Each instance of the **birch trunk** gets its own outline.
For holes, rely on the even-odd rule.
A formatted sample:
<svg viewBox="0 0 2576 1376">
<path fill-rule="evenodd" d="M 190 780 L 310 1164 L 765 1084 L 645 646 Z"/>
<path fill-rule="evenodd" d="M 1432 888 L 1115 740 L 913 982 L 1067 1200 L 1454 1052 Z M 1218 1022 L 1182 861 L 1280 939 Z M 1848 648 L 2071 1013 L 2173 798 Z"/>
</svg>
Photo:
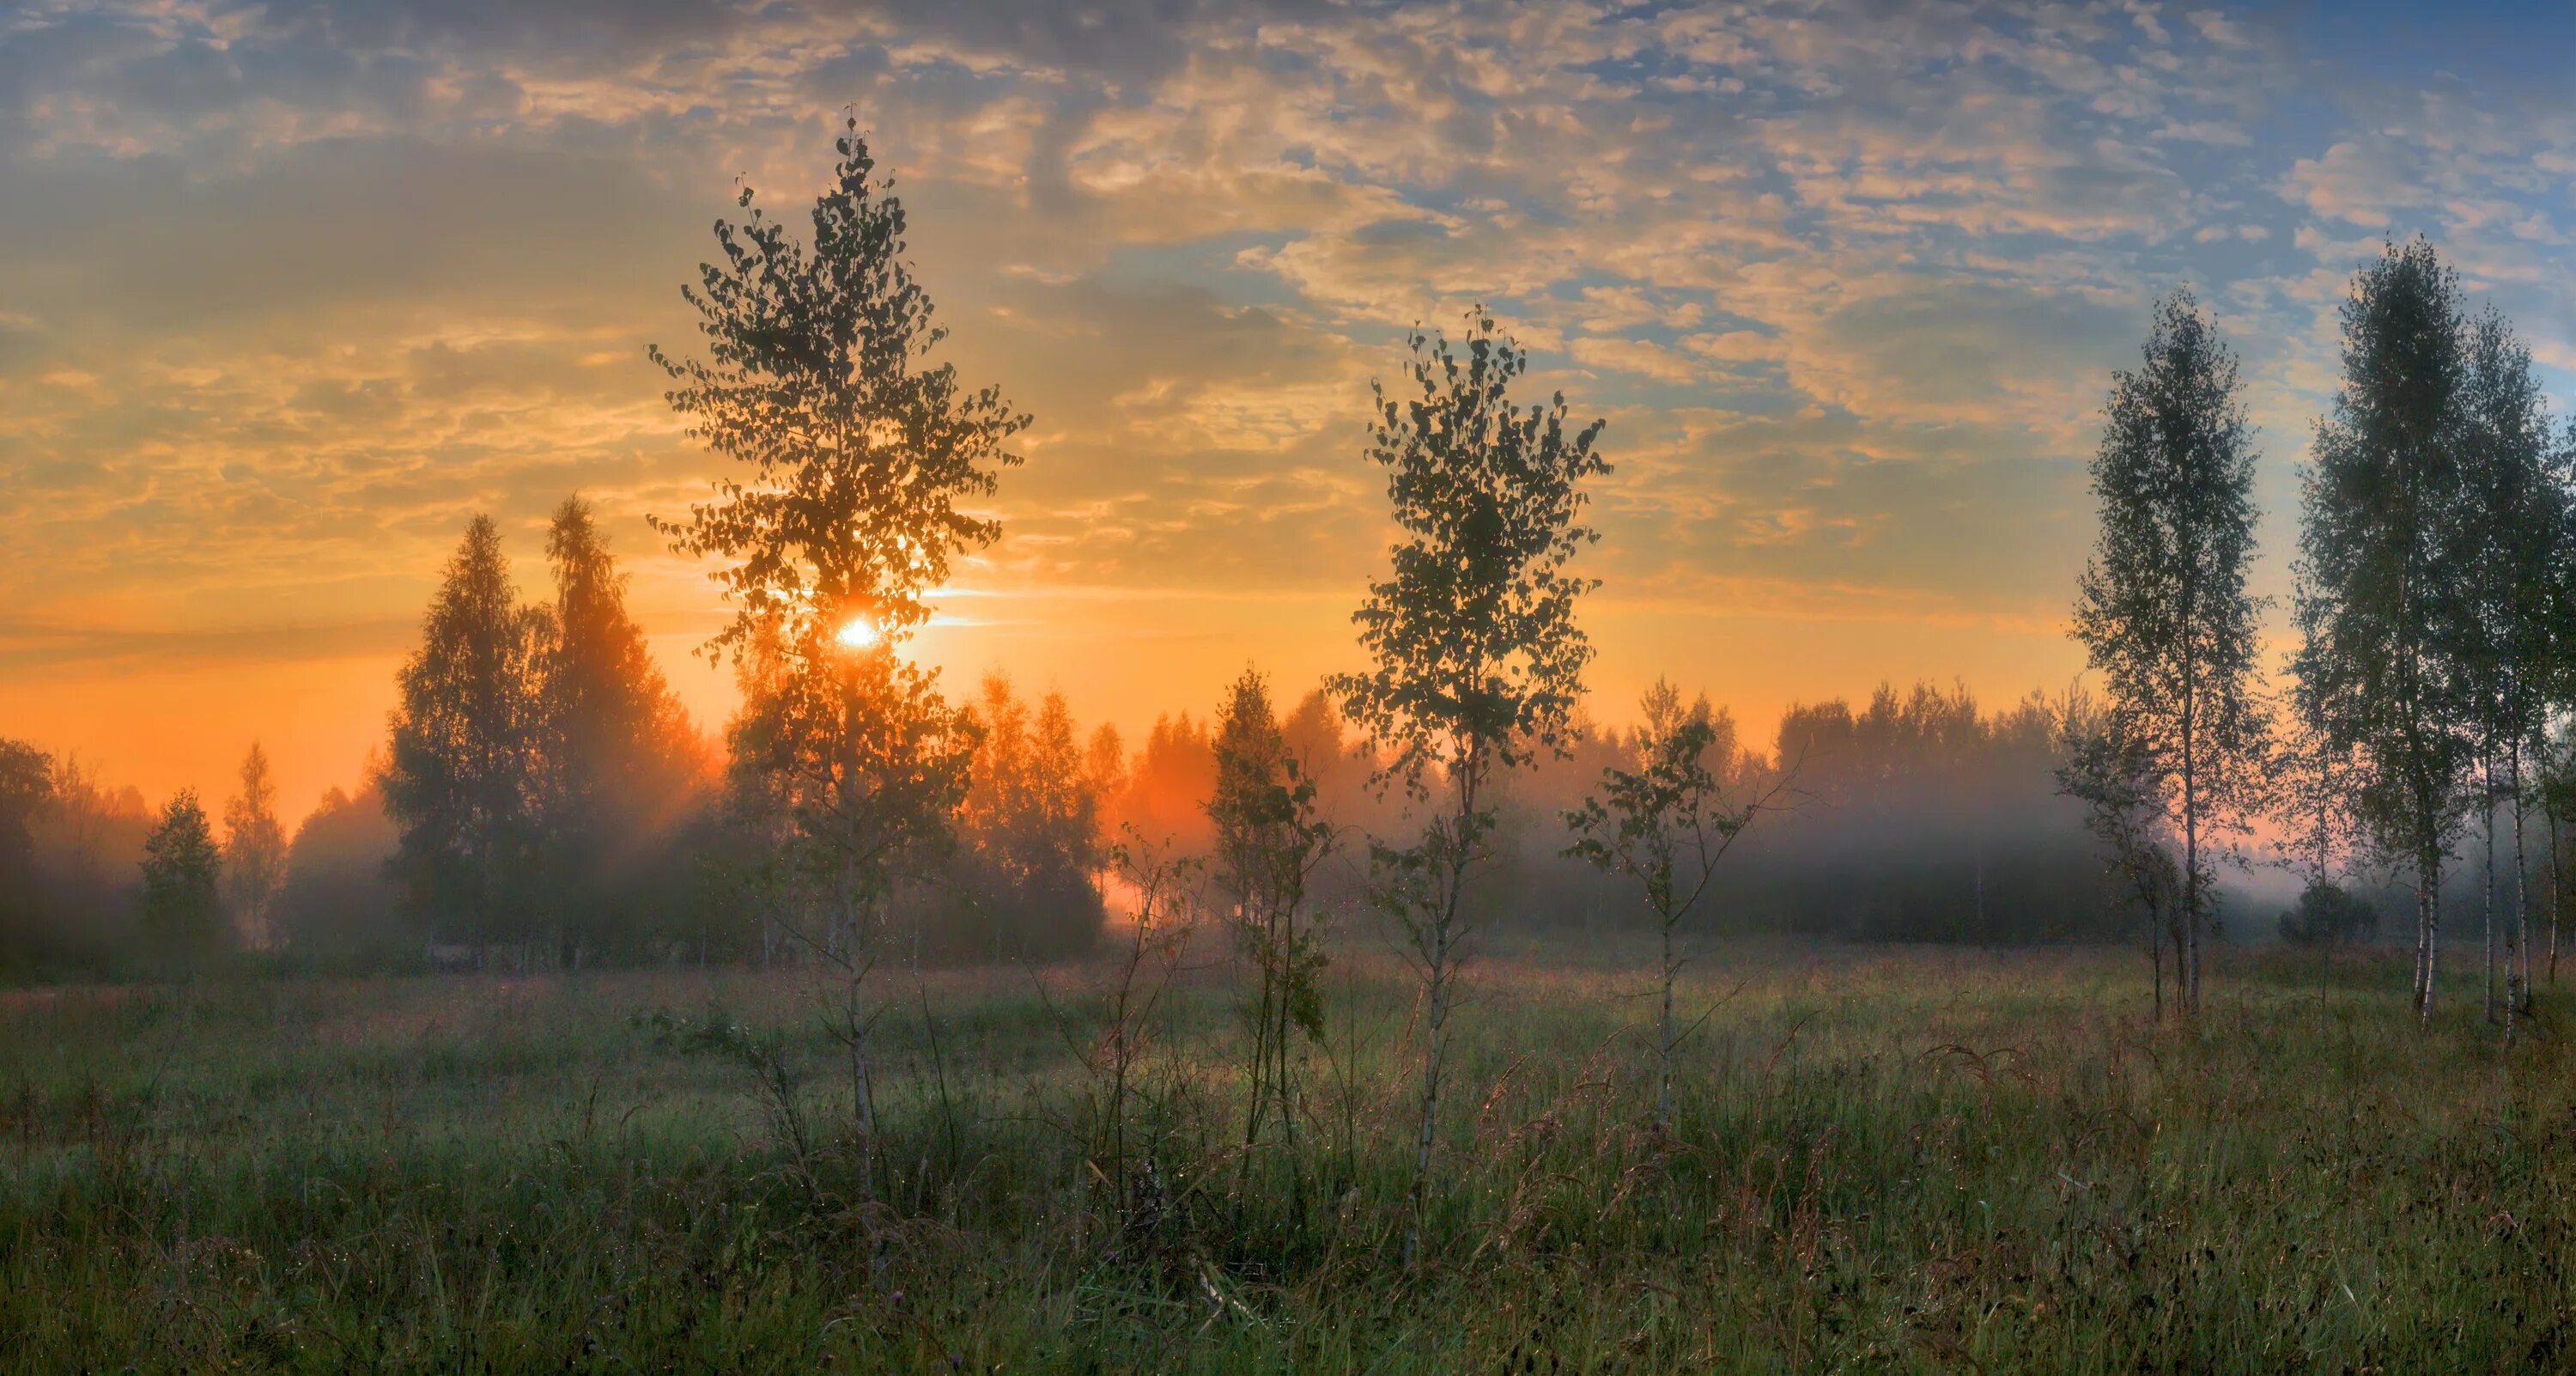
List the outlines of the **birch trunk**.
<svg viewBox="0 0 2576 1376">
<path fill-rule="evenodd" d="M 1471 748 L 1462 753 L 1458 766 L 1458 808 L 1445 862 L 1447 871 L 1436 896 L 1425 969 L 1427 1030 L 1424 1052 L 1423 1086 L 1410 1218 L 1403 1251 L 1404 1266 L 1410 1271 L 1418 1264 L 1430 1201 L 1432 1160 L 1442 1079 L 1444 1039 L 1465 880 L 1477 832 L 1477 796 L 1484 765 L 1482 750 Z"/>
<path fill-rule="evenodd" d="M 2550 820 L 2550 985 L 2558 981 L 2558 906 L 2561 880 L 2558 876 L 2558 865 L 2561 861 L 2561 852 L 2558 848 L 2558 804 L 2550 800 L 2547 782 L 2544 777 L 2540 787 L 2540 812 L 2545 812 Z"/>
<path fill-rule="evenodd" d="M 2439 955 L 2442 951 L 2442 849 L 2442 844 L 2434 840 L 2416 853 L 2416 967 L 2416 1009 L 2432 1024 L 2432 991 L 2435 979 L 2439 979 Z"/>
<path fill-rule="evenodd" d="M 2150 932 L 2150 950 L 2155 1018 L 2160 1025 L 2164 1009 L 2164 966 L 2163 937 L 2164 915 L 2151 905 L 2148 916 Z"/>
<path fill-rule="evenodd" d="M 2186 934 L 2185 964 L 2179 975 L 2182 986 L 2178 991 L 2185 1016 L 2196 1017 L 2201 1005 L 2201 934 L 2203 905 L 2198 860 L 2199 803 L 2195 731 L 2196 701 L 2195 663 L 2186 660 L 2182 720 L 2182 805 L 2186 853 L 2183 879 Z M 2186 596 L 2185 615 L 2190 615 L 2190 601 Z"/>
<path fill-rule="evenodd" d="M 1436 956 L 1427 983 L 1427 1025 L 1420 1118 L 1409 1224 L 1404 1246 L 1403 1263 L 1408 1271 L 1418 1266 L 1429 1202 L 1430 1176 L 1442 1072 L 1443 1033 L 1447 1009 L 1447 932 L 1445 922 L 1435 937 Z"/>
<path fill-rule="evenodd" d="M 2513 875 L 2512 906 L 2509 910 L 2506 955 L 2506 999 L 2504 1034 L 2507 1046 L 2513 1045 L 2516 1031 L 2515 1018 L 2527 986 L 2527 915 L 2526 858 L 2523 845 L 2524 811 L 2521 783 L 2520 750 L 2517 746 L 2508 764 L 2513 836 Z"/>
<path fill-rule="evenodd" d="M 1677 971 L 1674 956 L 1674 921 L 1668 914 L 1662 932 L 1662 976 L 1659 1042 L 1658 1122 L 1669 1133 L 1672 1122 L 1671 1090 L 1674 1043 L 1673 1013 L 1674 991 Z"/>
<path fill-rule="evenodd" d="M 2484 1008 L 2486 1019 L 2492 1023 L 2498 1018 L 2496 974 L 2497 939 L 2495 912 L 2496 889 L 2492 760 L 2491 756 L 2480 765 L 2480 801 L 2482 832 L 2482 899 L 2485 991 Z"/>
</svg>

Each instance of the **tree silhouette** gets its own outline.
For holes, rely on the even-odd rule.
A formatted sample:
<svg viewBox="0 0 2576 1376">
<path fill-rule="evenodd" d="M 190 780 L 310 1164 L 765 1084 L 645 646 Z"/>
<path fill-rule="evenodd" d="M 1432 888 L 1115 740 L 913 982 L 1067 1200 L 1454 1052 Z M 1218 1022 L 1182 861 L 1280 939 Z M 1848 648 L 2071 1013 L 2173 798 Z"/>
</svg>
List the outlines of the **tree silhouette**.
<svg viewBox="0 0 2576 1376">
<path fill-rule="evenodd" d="M 567 963 L 620 938 L 633 940 L 639 912 L 669 903 L 677 883 L 657 844 L 677 830 L 703 766 L 697 737 L 624 604 L 625 582 L 586 502 L 569 496 L 553 513 L 546 547 L 556 590 L 539 669 L 543 798 L 540 822 L 545 883 Z"/>
<path fill-rule="evenodd" d="M 953 555 L 991 543 L 999 525 L 960 506 L 995 491 L 997 470 L 1020 461 L 1002 447 L 1029 419 L 1010 410 L 994 388 L 965 391 L 950 364 L 927 365 L 946 333 L 904 259 L 906 216 L 888 181 L 872 181 L 874 162 L 853 121 L 839 140 L 833 182 L 814 202 L 810 247 L 755 207 L 747 186 L 736 203 L 751 214 L 713 227 L 723 262 L 702 264 L 699 287 L 682 289 L 707 341 L 709 361 L 674 361 L 655 346 L 649 354 L 679 385 L 666 396 L 698 441 L 750 471 L 717 481 L 718 500 L 693 506 L 687 520 L 654 522 L 680 553 L 728 561 L 715 575 L 736 612 L 713 646 L 739 649 L 766 619 L 785 616 L 796 630 L 784 643 L 802 653 L 810 620 L 836 631 L 858 619 L 889 639 L 918 626 L 929 614 L 924 593 L 948 580 Z"/>
<path fill-rule="evenodd" d="M 2073 634 L 2085 643 L 2152 797 L 2171 817 L 2182 844 L 2178 1003 L 2187 1014 L 2199 1007 L 2209 856 L 2203 842 L 2213 831 L 2236 830 L 2259 804 L 2268 750 L 2268 718 L 2255 681 L 2260 602 L 2244 586 L 2254 548 L 2253 463 L 2236 362 L 2185 291 L 2161 300 L 2139 370 L 2115 372 L 2092 478 L 2102 528 L 2079 587 Z"/>
<path fill-rule="evenodd" d="M 355 969 L 378 967 L 396 960 L 409 935 L 397 918 L 385 870 L 400 841 L 378 786 L 370 781 L 353 795 L 334 787 L 299 824 L 288 851 L 284 879 L 275 904 L 275 926 L 287 949 L 300 959 L 325 966 Z"/>
<path fill-rule="evenodd" d="M 263 747 L 254 741 L 239 770 L 241 792 L 225 804 L 223 857 L 224 881 L 249 943 L 262 948 L 272 945 L 271 907 L 284 880 L 287 848 L 285 835 L 275 809 L 275 789 Z"/>
<path fill-rule="evenodd" d="M 972 713 L 977 739 L 971 777 L 958 820 L 964 842 L 957 888 L 970 908 L 942 934 L 952 948 L 996 952 L 1006 945 L 1022 955 L 1049 956 L 1084 950 L 1096 939 L 1107 912 L 1094 878 L 1104 858 L 1100 801 L 1063 694 L 1050 691 L 1033 716 L 1003 676 L 988 675 Z"/>
<path fill-rule="evenodd" d="M 46 915 L 38 892 L 39 872 L 36 830 L 40 816 L 54 801 L 54 762 L 50 754 L 26 742 L 0 736 L 0 970 L 8 970 L 30 959 L 45 943 L 41 928 Z"/>
<path fill-rule="evenodd" d="M 2414 1003 L 2427 1019 L 2432 1011 L 2439 940 L 2439 892 L 2444 863 L 2465 806 L 2463 776 L 2477 749 L 2469 696 L 2457 653 L 2470 596 L 2447 547 L 2450 524 L 2462 501 L 2463 355 L 2456 281 L 2425 240 L 2387 248 L 2358 273 L 2343 308 L 2343 379 L 2329 416 L 2319 422 L 2305 484 L 2297 614 L 2304 641 L 2294 661 L 2302 704 L 2328 742 L 2360 753 L 2357 805 L 2374 840 L 2412 864 L 2418 903 Z"/>
<path fill-rule="evenodd" d="M 2062 727 L 2062 758 L 2055 775 L 2061 792 L 2083 803 L 2085 825 L 2108 853 L 2110 867 L 2146 918 L 2155 1012 L 2160 1021 L 2164 1011 L 2164 953 L 2169 939 L 2177 956 L 2177 1001 L 2181 999 L 2181 949 L 2184 943 L 2181 869 L 2170 850 L 2169 776 L 2160 775 L 2144 737 L 2116 710 L 2098 711 L 2078 692 L 2070 691 Z"/>
<path fill-rule="evenodd" d="M 1789 706 L 1782 714 L 1772 755 L 1799 762 L 1797 823 L 1773 829 L 1741 878 L 1749 898 L 1765 899 L 1792 929 L 1880 940 L 2010 941 L 2068 939 L 2109 913 L 2099 907 L 2101 857 L 2078 809 L 2068 807 L 2056 771 L 2065 762 L 2070 705 L 2036 693 L 1989 714 L 1964 687 L 1919 682 L 1904 690 L 1883 682 L 1858 709 L 1844 699 Z"/>
<path fill-rule="evenodd" d="M 196 971 L 226 947 L 226 929 L 219 889 L 223 860 L 204 809 L 193 790 L 183 789 L 173 796 L 145 841 L 141 864 L 143 932 L 155 955 L 177 969 Z"/>
<path fill-rule="evenodd" d="M 1738 746 L 1732 718 L 1700 696 L 1686 709 L 1670 682 L 1659 678 L 1641 700 L 1641 725 L 1629 744 L 1630 768 L 1605 767 L 1596 793 L 1564 817 L 1577 839 L 1567 852 L 1607 872 L 1623 874 L 1641 883 L 1660 936 L 1657 1123 L 1669 1132 L 1672 1118 L 1672 1065 L 1677 1036 L 1673 1009 L 1675 985 L 1688 956 L 1676 944 L 1680 928 L 1709 888 L 1726 853 L 1787 786 L 1794 768 L 1757 783 Z"/>
<path fill-rule="evenodd" d="M 1209 726 L 1184 711 L 1156 717 L 1142 748 L 1122 774 L 1123 785 L 1112 809 L 1110 830 L 1119 836 L 1134 830 L 1138 842 L 1163 855 L 1204 858 L 1214 842 L 1205 804 L 1213 794 L 1217 767 Z"/>
<path fill-rule="evenodd" d="M 1206 810 L 1215 830 L 1214 876 L 1231 905 L 1237 944 L 1253 971 L 1256 990 L 1248 1016 L 1253 1034 L 1246 1076 L 1246 1121 L 1237 1177 L 1237 1208 L 1249 1186 L 1252 1158 L 1267 1120 L 1275 1113 L 1287 1149 L 1292 1209 L 1303 1200 L 1303 1179 L 1295 1149 L 1298 1114 L 1296 1069 L 1291 1055 L 1296 1034 L 1319 1042 L 1324 1032 L 1320 976 L 1327 959 L 1311 925 L 1301 925 L 1310 881 L 1333 843 L 1332 827 L 1316 817 L 1316 788 L 1288 747 L 1262 675 L 1248 668 L 1232 685 L 1219 711 L 1214 746 L 1218 777 Z"/>
<path fill-rule="evenodd" d="M 2497 903 L 2495 815 L 2500 798 L 2508 809 L 2513 831 L 2512 894 L 2505 925 L 2505 1022 L 2508 1041 L 2528 974 L 2525 870 L 2526 761 L 2542 748 L 2555 665 L 2553 630 L 2563 617 L 2567 466 L 2526 348 L 2492 308 L 2468 325 L 2463 346 L 2462 427 L 2459 446 L 2461 499 L 2448 509 L 2445 557 L 2464 583 L 2464 605 L 2451 624 L 2477 750 L 2488 1017 L 2497 1017 Z"/>
<path fill-rule="evenodd" d="M 1332 680 L 1352 720 L 1379 745 L 1381 786 L 1397 785 L 1426 808 L 1424 830 L 1410 845 L 1371 843 L 1378 903 L 1401 925 L 1423 996 L 1422 1090 L 1405 1264 L 1417 1262 L 1428 1204 L 1447 1021 L 1471 923 L 1462 899 L 1496 823 L 1491 786 L 1498 775 L 1560 745 L 1592 650 L 1573 618 L 1577 599 L 1596 584 L 1567 571 L 1576 550 L 1596 537 L 1580 520 L 1584 480 L 1608 470 L 1593 448 L 1603 422 L 1569 430 L 1563 395 L 1522 411 L 1509 393 L 1527 369 L 1527 357 L 1480 306 L 1469 313 L 1461 342 L 1416 330 L 1407 379 L 1396 396 L 1377 384 L 1368 457 L 1385 470 L 1398 540 L 1390 551 L 1391 568 L 1353 617 L 1373 668 Z"/>
<path fill-rule="evenodd" d="M 2293 907 L 2279 915 L 2276 924 L 2279 937 L 2289 945 L 2319 949 L 2322 957 L 2335 946 L 2366 937 L 2376 928 L 2379 913 L 2336 882 L 2320 881 L 2304 886 Z"/>
<path fill-rule="evenodd" d="M 542 721 L 538 667 L 547 632 L 543 615 L 517 604 L 496 528 L 487 515 L 472 520 L 425 619 L 422 644 L 398 675 L 400 702 L 392 716 L 390 746 L 381 780 L 387 811 L 401 831 L 392 871 L 414 908 L 438 926 L 458 922 L 480 961 L 489 942 L 526 935 L 538 830 Z"/>
<path fill-rule="evenodd" d="M 894 867 L 944 827 L 962 789 L 966 731 L 929 676 L 899 659 L 893 647 L 928 618 L 927 592 L 948 579 L 953 555 L 990 543 L 999 527 L 961 505 L 994 492 L 999 469 L 1019 461 L 1002 446 L 1028 422 L 991 389 L 963 390 L 951 365 L 928 362 L 945 335 L 904 257 L 906 217 L 851 120 L 837 144 L 833 180 L 814 203 L 810 244 L 755 208 L 747 186 L 736 201 L 750 215 L 713 226 L 722 261 L 701 264 L 699 285 L 682 293 L 698 314 L 708 359 L 679 361 L 649 350 L 677 385 L 666 397 L 700 442 L 739 466 L 684 520 L 654 522 L 679 553 L 723 560 L 715 576 L 735 611 L 708 649 L 760 657 L 735 738 L 744 763 L 775 772 L 809 875 L 821 866 L 835 892 L 833 933 L 818 945 L 845 977 L 836 1030 L 848 1047 L 863 1150 L 874 1150 L 865 981 L 874 959 L 874 933 Z"/>
</svg>

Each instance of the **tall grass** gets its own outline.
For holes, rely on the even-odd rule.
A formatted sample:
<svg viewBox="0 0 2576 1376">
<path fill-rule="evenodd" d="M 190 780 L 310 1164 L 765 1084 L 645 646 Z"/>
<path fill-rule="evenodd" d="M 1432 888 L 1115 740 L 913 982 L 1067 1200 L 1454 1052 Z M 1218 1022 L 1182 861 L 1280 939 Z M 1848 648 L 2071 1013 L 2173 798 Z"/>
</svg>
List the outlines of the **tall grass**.
<svg viewBox="0 0 2576 1376">
<path fill-rule="evenodd" d="M 1384 958 L 1345 951 L 1329 973 L 1327 1042 L 1304 1047 L 1298 1158 L 1239 1159 L 1241 1025 L 1230 971 L 1183 968 L 1129 1039 L 1131 1082 L 1110 1123 L 1099 1086 L 1108 967 L 885 976 L 879 1151 L 857 1153 L 839 1056 L 798 976 L 733 974 L 301 983 L 5 994 L 0 1005 L 0 1363 L 13 1370 L 1534 1371 L 2545 1369 L 2570 1364 L 2576 1117 L 2560 996 L 2542 990 L 2535 1038 L 2505 1055 L 2464 982 L 2429 1033 L 2407 1012 L 2402 961 L 2348 958 L 2321 990 L 2314 964 L 2241 956 L 2221 971 L 2199 1027 L 2154 1026 L 2141 962 L 2120 954 L 1751 949 L 1716 952 L 1682 993 L 1698 1029 L 1682 1046 L 1672 1131 L 1658 1131 L 1644 953 L 1534 950 L 1490 958 L 1472 981 L 1422 1267 L 1398 1266 L 1410 1173 L 1407 982 Z"/>
</svg>

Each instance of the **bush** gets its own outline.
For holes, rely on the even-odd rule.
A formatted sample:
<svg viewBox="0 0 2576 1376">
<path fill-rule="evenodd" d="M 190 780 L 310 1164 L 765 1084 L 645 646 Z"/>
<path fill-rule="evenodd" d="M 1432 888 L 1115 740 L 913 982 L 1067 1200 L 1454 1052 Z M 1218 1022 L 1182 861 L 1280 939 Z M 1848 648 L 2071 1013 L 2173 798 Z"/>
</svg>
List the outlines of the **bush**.
<svg viewBox="0 0 2576 1376">
<path fill-rule="evenodd" d="M 2282 940 L 2289 945 L 2307 947 L 2348 944 L 2375 934 L 2380 916 L 2375 908 L 2336 883 L 2321 881 L 2308 885 L 2294 907 L 2280 914 L 2277 927 Z"/>
</svg>

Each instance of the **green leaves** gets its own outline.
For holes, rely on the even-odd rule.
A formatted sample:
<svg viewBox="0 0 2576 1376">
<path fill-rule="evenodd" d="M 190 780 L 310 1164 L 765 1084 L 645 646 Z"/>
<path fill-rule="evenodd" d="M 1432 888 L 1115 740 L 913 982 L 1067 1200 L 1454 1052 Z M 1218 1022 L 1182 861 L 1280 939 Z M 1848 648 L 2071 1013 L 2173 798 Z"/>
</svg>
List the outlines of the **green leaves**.
<svg viewBox="0 0 2576 1376">
<path fill-rule="evenodd" d="M 2151 793 L 2144 801 L 2196 826 L 2232 823 L 2259 805 L 2269 724 L 2256 670 L 2262 602 L 2245 591 L 2254 551 L 2253 456 L 2236 361 L 2187 292 L 2161 300 L 2139 370 L 2115 373 L 2092 477 L 2101 530 L 2079 587 L 2073 629 L 2103 682 Z"/>
<path fill-rule="evenodd" d="M 1770 790 L 1755 798 L 1753 772 L 1734 758 L 1736 750 L 1733 723 L 1701 697 L 1685 711 L 1671 685 L 1660 680 L 1645 694 L 1644 723 L 1629 745 L 1630 767 L 1606 766 L 1597 793 L 1563 816 L 1574 839 L 1565 853 L 1607 872 L 1628 875 L 1643 884 L 1648 905 L 1667 929 L 1682 920 L 1706 888 L 1721 857 L 1787 780 L 1775 780 Z"/>
<path fill-rule="evenodd" d="M 1352 718 L 1388 751 L 1381 777 L 1421 794 L 1430 769 L 1486 756 L 1507 769 L 1560 742 L 1593 650 L 1573 619 L 1576 601 L 1598 583 L 1568 572 L 1574 552 L 1597 537 L 1579 518 L 1588 500 L 1582 482 L 1609 470 L 1593 449 L 1602 421 L 1571 430 L 1563 395 L 1523 411 L 1509 393 L 1528 366 L 1525 355 L 1480 307 L 1468 313 L 1463 346 L 1421 331 L 1410 337 L 1413 359 L 1396 396 L 1379 383 L 1368 457 L 1386 470 L 1391 509 L 1401 537 L 1390 551 L 1390 571 L 1353 616 L 1375 669 L 1333 680 Z"/>
<path fill-rule="evenodd" d="M 945 332 L 930 324 L 934 309 L 903 260 L 906 217 L 888 182 L 873 180 L 874 161 L 853 125 L 839 141 L 834 182 L 814 203 L 810 245 L 753 209 L 745 220 L 715 225 L 721 262 L 702 264 L 699 284 L 682 295 L 700 313 L 708 360 L 672 360 L 656 346 L 648 352 L 678 385 L 666 397 L 710 451 L 749 467 L 749 477 L 720 481 L 716 501 L 693 505 L 686 520 L 655 520 L 676 552 L 730 560 L 715 576 L 737 610 L 710 649 L 743 653 L 761 621 L 865 618 L 892 635 L 908 632 L 928 617 L 925 595 L 948 579 L 952 556 L 996 539 L 999 525 L 961 509 L 961 502 L 993 493 L 998 469 L 1020 462 L 1003 444 L 1029 422 L 989 388 L 961 389 L 952 367 L 928 362 Z"/>
<path fill-rule="evenodd" d="M 940 698 L 932 678 L 898 656 L 892 647 L 929 617 L 926 595 L 949 578 L 952 557 L 996 539 L 999 526 L 960 505 L 995 491 L 998 469 L 1020 461 L 1002 446 L 1029 422 L 992 389 L 962 389 L 951 366 L 929 362 L 944 334 L 904 258 L 906 215 L 850 120 L 831 185 L 815 200 L 807 243 L 755 209 L 747 187 L 737 203 L 751 214 L 714 228 L 720 255 L 682 295 L 699 313 L 708 359 L 677 360 L 649 351 L 677 385 L 666 397 L 709 450 L 741 466 L 683 520 L 655 522 L 677 552 L 727 560 L 715 576 L 736 612 L 708 648 L 745 666 L 746 707 L 733 739 L 753 797 L 773 801 L 796 828 L 802 865 L 834 876 L 845 900 L 880 896 L 896 863 L 949 840 L 949 819 L 964 791 L 971 725 Z M 854 650 L 834 635 L 863 618 L 875 643 Z"/>
<path fill-rule="evenodd" d="M 2361 752 L 2358 803 L 2377 841 L 2435 866 L 2469 803 L 2466 771 L 2481 751 L 2527 747 L 2537 735 L 2543 702 L 2562 691 L 2553 650 L 2567 603 L 2563 571 L 2567 532 L 2566 453 L 2554 437 L 2528 356 L 2499 315 L 2466 318 L 2456 277 L 2424 240 L 2392 246 L 2357 275 L 2343 310 L 2343 381 L 2330 416 L 2319 424 L 2305 491 L 2298 617 L 2304 640 L 2296 660 L 2300 709 L 2334 744 Z"/>
</svg>

